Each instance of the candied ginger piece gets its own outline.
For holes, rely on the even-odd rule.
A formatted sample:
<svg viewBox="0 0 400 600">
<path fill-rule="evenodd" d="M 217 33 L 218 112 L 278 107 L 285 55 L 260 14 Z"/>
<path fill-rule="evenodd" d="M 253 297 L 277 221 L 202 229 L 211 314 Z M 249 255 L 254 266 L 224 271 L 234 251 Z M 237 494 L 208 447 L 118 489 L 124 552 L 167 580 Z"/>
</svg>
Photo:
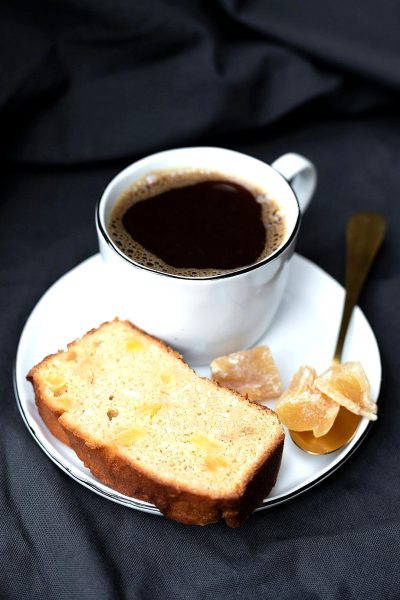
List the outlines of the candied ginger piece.
<svg viewBox="0 0 400 600">
<path fill-rule="evenodd" d="M 126 350 L 128 353 L 133 352 L 139 351 L 143 349 L 143 343 L 138 339 L 133 337 L 127 341 L 126 344 Z"/>
<path fill-rule="evenodd" d="M 221 446 L 217 441 L 202 434 L 194 434 L 190 436 L 189 441 L 204 457 L 203 463 L 207 470 L 214 472 L 222 468 L 228 467 L 228 463 L 221 453 Z"/>
<path fill-rule="evenodd" d="M 225 468 L 229 466 L 228 462 L 221 456 L 207 456 L 204 460 L 204 464 L 207 469 L 213 472 L 216 471 L 221 468 Z"/>
<path fill-rule="evenodd" d="M 220 447 L 218 443 L 212 439 L 202 434 L 193 434 L 190 438 L 190 442 L 196 446 L 202 449 L 209 451 L 214 451 L 219 450 Z"/>
<path fill-rule="evenodd" d="M 76 351 L 72 349 L 70 349 L 59 356 L 63 360 L 72 362 L 77 360 L 78 359 L 78 355 Z"/>
<path fill-rule="evenodd" d="M 217 358 L 210 365 L 213 379 L 222 385 L 249 397 L 249 399 L 256 402 L 260 402 L 278 397 L 282 392 L 281 381 L 270 350 L 268 346 L 259 346 L 254 348 L 234 353 Z"/>
<path fill-rule="evenodd" d="M 59 375 L 50 373 L 47 378 L 47 381 L 51 389 L 54 396 L 58 397 L 66 393 L 67 389 L 67 384 L 65 380 Z"/>
<path fill-rule="evenodd" d="M 161 410 L 162 406 L 163 406 L 161 402 L 151 402 L 153 403 L 149 403 L 141 405 L 137 408 L 139 414 L 143 416 L 147 416 L 151 418 L 157 415 L 157 413 Z"/>
<path fill-rule="evenodd" d="M 139 439 L 143 437 L 146 434 L 145 429 L 133 426 L 134 427 L 120 431 L 114 436 L 113 440 L 117 443 L 124 446 L 128 446 L 132 445 Z"/>
<path fill-rule="evenodd" d="M 58 407 L 65 411 L 71 410 L 72 406 L 73 408 L 73 403 L 69 398 L 64 396 L 65 397 L 60 398 L 58 402 Z"/>
<path fill-rule="evenodd" d="M 366 417 L 371 420 L 377 420 L 377 404 L 371 400 L 370 393 L 370 384 L 360 362 L 348 362 L 333 365 L 318 377 L 315 381 L 315 386 L 324 394 L 328 396 L 337 403 L 355 414 Z"/>
<path fill-rule="evenodd" d="M 320 437 L 326 434 L 331 428 L 337 416 L 340 406 L 318 390 L 314 384 L 316 377 L 316 373 L 314 369 L 307 366 L 299 368 L 293 377 L 287 390 L 277 401 L 275 409 L 281 421 L 290 429 L 294 431 L 305 431 L 312 430 L 315 437 Z"/>
</svg>

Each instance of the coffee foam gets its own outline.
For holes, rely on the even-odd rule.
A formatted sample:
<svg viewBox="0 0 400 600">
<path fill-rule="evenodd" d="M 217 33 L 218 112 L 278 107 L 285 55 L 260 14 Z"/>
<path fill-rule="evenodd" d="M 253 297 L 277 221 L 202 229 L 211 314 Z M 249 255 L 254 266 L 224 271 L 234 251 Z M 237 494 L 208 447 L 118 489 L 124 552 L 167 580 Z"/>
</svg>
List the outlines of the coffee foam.
<svg viewBox="0 0 400 600">
<path fill-rule="evenodd" d="M 286 234 L 285 217 L 283 210 L 275 200 L 269 197 L 268 192 L 250 185 L 238 177 L 204 169 L 182 168 L 167 170 L 155 170 L 138 179 L 123 192 L 116 202 L 111 212 L 108 227 L 108 232 L 114 243 L 126 256 L 134 262 L 153 270 L 168 274 L 193 278 L 216 276 L 231 272 L 233 270 L 176 268 L 166 263 L 133 239 L 124 228 L 122 219 L 126 211 L 134 204 L 155 196 L 173 188 L 183 187 L 205 181 L 228 181 L 242 185 L 248 189 L 262 206 L 262 218 L 266 231 L 266 246 L 254 264 L 261 261 L 277 250 L 283 242 Z"/>
</svg>

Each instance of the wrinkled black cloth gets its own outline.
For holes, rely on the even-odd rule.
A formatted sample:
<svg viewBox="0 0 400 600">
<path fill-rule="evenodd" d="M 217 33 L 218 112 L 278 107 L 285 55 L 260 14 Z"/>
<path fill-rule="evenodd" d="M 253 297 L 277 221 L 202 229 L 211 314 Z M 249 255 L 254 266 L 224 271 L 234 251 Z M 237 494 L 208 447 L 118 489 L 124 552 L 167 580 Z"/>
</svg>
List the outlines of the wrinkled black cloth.
<svg viewBox="0 0 400 600">
<path fill-rule="evenodd" d="M 0 5 L 0 149 L 2 170 L 0 208 L 0 337 L 1 341 L 0 496 L 0 597 L 7 599 L 254 599 L 397 599 L 400 595 L 399 551 L 400 533 L 400 463 L 398 447 L 400 416 L 399 256 L 400 140 L 400 4 L 392 0 L 325 3 L 314 0 L 238 0 L 188 1 L 68 0 L 34 2 L 18 0 Z M 18 412 L 12 385 L 13 362 L 22 327 L 38 299 L 62 274 L 97 251 L 94 223 L 94 205 L 108 180 L 134 159 L 170 147 L 208 144 L 241 150 L 269 162 L 286 151 L 300 152 L 315 162 L 319 173 L 318 191 L 304 219 L 297 250 L 342 282 L 344 278 L 344 232 L 347 218 L 357 210 L 379 211 L 388 219 L 389 231 L 361 301 L 380 345 L 383 369 L 379 419 L 361 448 L 331 477 L 295 500 L 253 516 L 241 529 L 231 530 L 221 523 L 203 528 L 183 525 L 125 508 L 98 496 L 71 480 L 48 459 L 30 436 Z"/>
</svg>

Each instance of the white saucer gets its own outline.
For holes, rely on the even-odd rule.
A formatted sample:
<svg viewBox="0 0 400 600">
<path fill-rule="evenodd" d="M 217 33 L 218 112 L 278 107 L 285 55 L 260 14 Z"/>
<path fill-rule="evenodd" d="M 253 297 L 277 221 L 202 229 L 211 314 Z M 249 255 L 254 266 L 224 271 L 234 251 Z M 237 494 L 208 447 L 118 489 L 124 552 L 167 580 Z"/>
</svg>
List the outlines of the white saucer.
<svg viewBox="0 0 400 600">
<path fill-rule="evenodd" d="M 97 480 L 83 465 L 73 451 L 56 439 L 48 430 L 38 414 L 31 384 L 24 379 L 30 368 L 45 356 L 65 347 L 66 343 L 83 335 L 86 331 L 115 316 L 124 317 L 103 276 L 103 264 L 99 255 L 95 255 L 82 263 L 62 277 L 45 293 L 32 312 L 21 335 L 17 353 L 15 371 L 15 391 L 20 412 L 31 434 L 46 454 L 75 480 L 104 497 L 135 509 L 156 514 L 161 514 L 154 505 L 122 495 Z M 285 388 L 296 369 L 303 364 L 313 365 L 319 373 L 329 366 L 335 345 L 345 291 L 335 280 L 314 264 L 296 254 L 292 261 L 288 284 L 283 302 L 271 328 L 259 342 L 270 346 Z M 313 486 L 332 473 L 348 458 L 364 439 L 371 425 L 368 420 L 362 419 L 355 437 L 345 448 L 325 456 L 311 456 L 298 449 L 287 434 L 281 468 L 276 485 L 258 511 L 293 498 Z M 354 312 L 347 336 L 343 360 L 360 360 L 370 380 L 373 400 L 377 400 L 381 381 L 381 367 L 379 351 L 374 334 L 362 311 L 357 307 Z M 196 369 L 202 375 L 208 375 L 208 368 Z"/>
</svg>

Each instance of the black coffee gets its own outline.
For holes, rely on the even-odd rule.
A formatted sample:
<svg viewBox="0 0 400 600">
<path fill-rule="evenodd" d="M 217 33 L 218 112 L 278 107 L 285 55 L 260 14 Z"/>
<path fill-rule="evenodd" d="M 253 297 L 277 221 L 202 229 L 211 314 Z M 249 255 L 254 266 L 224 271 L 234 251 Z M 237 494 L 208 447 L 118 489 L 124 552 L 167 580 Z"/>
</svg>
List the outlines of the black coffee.
<svg viewBox="0 0 400 600">
<path fill-rule="evenodd" d="M 279 207 L 262 193 L 250 189 L 237 181 L 228 180 L 218 173 L 184 170 L 155 172 L 140 180 L 122 194 L 111 213 L 110 230 L 112 239 L 129 258 L 145 266 L 168 273 L 200 277 L 238 269 L 256 262 L 274 251 L 282 243 L 285 231 L 284 221 Z"/>
<path fill-rule="evenodd" d="M 266 238 L 266 231 L 262 220 L 261 207 L 249 190 L 236 183 L 210 180 L 168 190 L 141 202 L 134 203 L 123 215 L 122 220 L 124 228 L 133 239 L 164 262 L 178 269 L 237 269 L 254 262 L 264 249 Z"/>
</svg>

